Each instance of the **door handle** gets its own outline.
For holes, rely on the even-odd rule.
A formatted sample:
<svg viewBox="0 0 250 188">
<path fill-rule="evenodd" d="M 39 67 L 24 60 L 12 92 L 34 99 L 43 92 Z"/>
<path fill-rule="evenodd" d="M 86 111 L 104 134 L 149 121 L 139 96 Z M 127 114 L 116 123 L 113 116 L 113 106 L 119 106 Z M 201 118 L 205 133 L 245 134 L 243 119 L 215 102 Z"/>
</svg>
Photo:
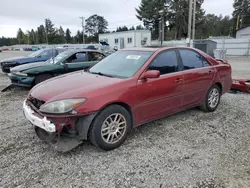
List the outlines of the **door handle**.
<svg viewBox="0 0 250 188">
<path fill-rule="evenodd" d="M 212 71 L 209 71 L 208 74 L 211 75 L 212 73 Z"/>
<path fill-rule="evenodd" d="M 175 81 L 175 83 L 179 83 L 183 81 L 183 79 L 181 78 L 177 78 Z"/>
</svg>

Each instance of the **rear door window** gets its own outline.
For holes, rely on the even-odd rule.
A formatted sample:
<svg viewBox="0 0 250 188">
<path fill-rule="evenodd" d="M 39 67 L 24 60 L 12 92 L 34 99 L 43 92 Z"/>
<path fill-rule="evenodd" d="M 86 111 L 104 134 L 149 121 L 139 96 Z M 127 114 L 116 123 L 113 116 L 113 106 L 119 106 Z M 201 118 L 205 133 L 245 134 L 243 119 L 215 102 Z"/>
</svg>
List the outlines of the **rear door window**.
<svg viewBox="0 0 250 188">
<path fill-rule="evenodd" d="M 76 53 L 71 56 L 67 59 L 67 63 L 75 63 L 88 61 L 88 57 L 86 53 L 84 52 L 78 52 L 80 53 Z"/>
<path fill-rule="evenodd" d="M 192 50 L 185 49 L 181 49 L 179 50 L 182 61 L 183 62 L 184 70 L 187 70 L 200 68 L 210 66 L 210 65 L 206 59 L 203 56 L 196 52 Z"/>
<path fill-rule="evenodd" d="M 89 56 L 89 60 L 92 61 L 99 61 L 105 58 L 106 57 L 102 54 L 97 52 L 88 52 Z"/>
</svg>

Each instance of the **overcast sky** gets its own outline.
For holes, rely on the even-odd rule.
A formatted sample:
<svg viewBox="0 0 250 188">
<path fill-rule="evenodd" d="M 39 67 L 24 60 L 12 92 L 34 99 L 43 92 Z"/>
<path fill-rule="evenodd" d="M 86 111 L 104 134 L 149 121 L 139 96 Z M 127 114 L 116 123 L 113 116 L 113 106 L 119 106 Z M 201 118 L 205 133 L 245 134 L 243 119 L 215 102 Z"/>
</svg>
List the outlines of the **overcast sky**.
<svg viewBox="0 0 250 188">
<path fill-rule="evenodd" d="M 115 30 L 119 26 L 125 25 L 129 27 L 133 25 L 139 25 L 140 21 L 135 16 L 135 8 L 140 4 L 141 0 L 0 0 L 0 36 L 11 37 L 15 37 L 18 29 L 21 27 L 24 31 L 37 28 L 41 24 L 43 24 L 45 18 L 50 18 L 55 25 L 58 26 L 62 25 L 64 29 L 68 27 L 74 35 L 78 29 L 81 29 L 81 21 L 79 17 L 83 16 L 87 18 L 91 15 L 96 14 L 103 16 L 109 23 L 109 30 Z M 206 11 L 206 13 L 212 13 L 218 15 L 220 14 L 225 15 L 231 15 L 233 10 L 232 3 L 233 5 L 233 0 L 205 0 L 203 7 Z"/>
</svg>

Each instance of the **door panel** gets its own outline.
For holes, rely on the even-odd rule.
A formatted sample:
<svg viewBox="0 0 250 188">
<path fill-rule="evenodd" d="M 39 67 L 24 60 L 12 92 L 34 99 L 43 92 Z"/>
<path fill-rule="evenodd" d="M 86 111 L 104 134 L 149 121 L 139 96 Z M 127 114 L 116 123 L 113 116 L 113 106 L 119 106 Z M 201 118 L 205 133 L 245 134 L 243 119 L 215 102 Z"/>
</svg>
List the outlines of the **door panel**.
<svg viewBox="0 0 250 188">
<path fill-rule="evenodd" d="M 146 81 L 139 80 L 137 84 L 137 89 L 139 92 L 138 101 L 140 105 L 136 107 L 135 112 L 136 116 L 141 121 L 137 123 L 140 124 L 149 120 L 164 116 L 182 107 L 183 84 L 183 75 L 180 71 L 179 73 L 177 73 L 166 75 L 156 79 L 150 79 Z"/>
<path fill-rule="evenodd" d="M 184 91 L 183 105 L 186 106 L 190 106 L 195 105 L 201 102 L 201 101 L 206 94 L 207 91 L 211 85 L 214 75 L 215 75 L 215 71 L 214 67 L 210 65 L 206 59 L 197 52 L 187 49 L 182 49 L 180 50 L 179 51 L 180 55 L 183 65 L 184 71 L 183 69 L 184 81 Z"/>
<path fill-rule="evenodd" d="M 138 94 L 139 92 L 138 99 L 138 105 L 134 110 L 136 118 L 139 121 L 135 124 L 141 124 L 147 121 L 161 117 L 162 117 L 182 107 L 183 87 L 183 73 L 179 71 L 179 63 L 177 57 L 176 50 L 166 50 L 159 54 L 152 62 L 146 70 L 156 70 L 160 71 L 161 75 L 159 78 L 151 79 L 146 79 L 138 80 L 137 86 Z"/>
<path fill-rule="evenodd" d="M 214 75 L 214 68 L 210 67 L 206 67 L 204 68 L 196 69 L 189 71 L 185 71 L 183 72 L 184 76 L 184 89 L 185 93 L 184 94 L 183 104 L 186 106 L 187 106 L 200 102 L 205 95 L 208 90 L 211 86 Z"/>
<path fill-rule="evenodd" d="M 71 63 L 67 63 L 67 72 L 71 72 L 81 70 L 87 69 L 92 66 L 96 64 L 98 62 L 96 61 L 87 61 L 85 62 Z"/>
</svg>

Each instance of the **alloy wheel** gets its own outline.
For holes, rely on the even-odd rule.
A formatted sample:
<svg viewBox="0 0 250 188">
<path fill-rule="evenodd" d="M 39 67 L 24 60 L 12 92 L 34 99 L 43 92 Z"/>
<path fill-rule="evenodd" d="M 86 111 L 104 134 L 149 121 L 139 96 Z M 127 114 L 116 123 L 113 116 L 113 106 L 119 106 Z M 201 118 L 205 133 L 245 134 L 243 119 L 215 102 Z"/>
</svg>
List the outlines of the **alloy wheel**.
<svg viewBox="0 0 250 188">
<path fill-rule="evenodd" d="M 121 140 L 123 137 L 126 131 L 127 127 L 127 122 L 125 118 L 122 114 L 118 113 L 114 113 L 107 117 L 104 121 L 101 128 L 101 134 L 102 138 L 106 143 L 110 144 L 114 144 Z"/>
<path fill-rule="evenodd" d="M 220 95 L 219 97 L 220 94 L 218 89 L 216 88 L 214 88 L 210 91 L 208 99 L 208 104 L 210 108 L 214 108 L 218 105 L 219 99 Z"/>
</svg>

